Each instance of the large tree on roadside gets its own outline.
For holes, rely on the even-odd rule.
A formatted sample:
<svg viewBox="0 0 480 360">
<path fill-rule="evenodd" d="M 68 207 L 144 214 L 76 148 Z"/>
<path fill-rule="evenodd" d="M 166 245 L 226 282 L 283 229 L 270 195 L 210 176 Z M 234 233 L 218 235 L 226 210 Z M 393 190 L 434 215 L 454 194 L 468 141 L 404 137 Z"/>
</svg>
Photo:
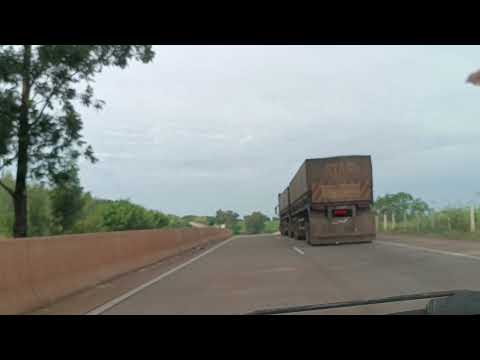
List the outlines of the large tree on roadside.
<svg viewBox="0 0 480 360">
<path fill-rule="evenodd" d="M 53 214 L 56 233 L 67 233 L 71 232 L 75 224 L 79 220 L 86 201 L 86 198 L 83 193 L 83 189 L 80 184 L 78 165 L 72 163 L 69 170 L 67 167 L 64 179 L 59 179 L 53 188 L 50 192 L 51 205 Z"/>
<path fill-rule="evenodd" d="M 55 182 L 64 175 L 66 165 L 83 155 L 92 162 L 96 161 L 92 149 L 82 138 L 82 119 L 76 108 L 81 105 L 101 109 L 104 102 L 95 98 L 92 85 L 95 75 L 110 66 L 125 68 L 130 60 L 138 60 L 144 63 L 150 62 L 155 57 L 151 45 L 0 45 L 0 168 L 16 165 L 15 187 L 12 188 L 0 181 L 0 186 L 13 198 L 15 217 L 13 233 L 15 237 L 27 237 L 27 181 L 29 177 Z"/>
</svg>

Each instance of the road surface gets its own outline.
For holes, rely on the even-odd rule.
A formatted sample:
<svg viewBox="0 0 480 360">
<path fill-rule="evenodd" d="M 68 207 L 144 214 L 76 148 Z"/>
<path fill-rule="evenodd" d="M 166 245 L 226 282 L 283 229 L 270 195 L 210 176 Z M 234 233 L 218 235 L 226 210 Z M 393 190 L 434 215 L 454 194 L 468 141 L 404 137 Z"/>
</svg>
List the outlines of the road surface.
<svg viewBox="0 0 480 360">
<path fill-rule="evenodd" d="M 260 309 L 288 306 L 374 298 L 421 292 L 460 289 L 480 290 L 480 244 L 447 240 L 438 242 L 421 239 L 403 241 L 396 238 L 379 236 L 374 243 L 316 247 L 308 246 L 303 242 L 276 235 L 234 237 L 197 256 L 158 274 L 123 296 L 112 299 L 90 313 L 95 314 L 241 314 Z M 384 314 L 392 312 L 416 309 L 426 304 L 428 300 L 418 300 L 404 303 L 382 304 L 311 312 L 303 314 Z"/>
</svg>

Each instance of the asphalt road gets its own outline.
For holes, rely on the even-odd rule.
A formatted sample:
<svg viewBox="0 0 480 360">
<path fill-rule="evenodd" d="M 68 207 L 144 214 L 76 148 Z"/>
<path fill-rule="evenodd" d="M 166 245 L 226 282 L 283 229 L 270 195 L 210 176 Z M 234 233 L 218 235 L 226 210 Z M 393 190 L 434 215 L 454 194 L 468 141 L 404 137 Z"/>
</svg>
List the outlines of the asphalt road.
<svg viewBox="0 0 480 360">
<path fill-rule="evenodd" d="M 237 236 L 212 249 L 206 254 L 172 270 L 139 289 L 98 309 L 97 313 L 107 314 L 241 314 L 260 309 L 374 298 L 429 291 L 441 291 L 455 289 L 465 289 L 480 290 L 480 260 L 478 243 L 469 256 L 468 250 L 458 253 L 450 250 L 431 249 L 380 237 L 374 243 L 313 247 L 302 242 L 279 236 Z M 302 314 L 381 314 L 416 309 L 425 305 L 428 300 L 418 300 L 401 303 L 380 304 L 357 307 L 310 312 Z"/>
</svg>

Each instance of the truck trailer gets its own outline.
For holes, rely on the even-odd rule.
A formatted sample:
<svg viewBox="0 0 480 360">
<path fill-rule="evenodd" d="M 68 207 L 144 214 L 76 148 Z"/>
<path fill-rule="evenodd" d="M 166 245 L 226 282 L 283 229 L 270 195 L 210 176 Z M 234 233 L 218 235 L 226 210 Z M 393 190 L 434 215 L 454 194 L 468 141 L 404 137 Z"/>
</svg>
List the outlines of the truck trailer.
<svg viewBox="0 0 480 360">
<path fill-rule="evenodd" d="M 361 242 L 370 242 L 376 238 L 375 218 L 372 210 L 373 200 L 373 185 L 371 156 L 355 155 L 324 158 L 306 159 L 300 167 L 286 189 L 278 195 L 278 212 L 280 220 L 279 230 L 282 235 L 291 237 L 299 240 L 304 240 L 311 245 L 334 244 Z"/>
</svg>

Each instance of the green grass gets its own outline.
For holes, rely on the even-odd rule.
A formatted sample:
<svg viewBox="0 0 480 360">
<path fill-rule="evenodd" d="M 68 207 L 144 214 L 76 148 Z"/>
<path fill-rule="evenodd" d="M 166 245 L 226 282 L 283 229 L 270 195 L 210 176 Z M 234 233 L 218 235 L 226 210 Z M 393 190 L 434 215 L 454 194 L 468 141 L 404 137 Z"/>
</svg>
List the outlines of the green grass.
<svg viewBox="0 0 480 360">
<path fill-rule="evenodd" d="M 412 218 L 408 219 L 406 223 L 402 222 L 397 222 L 396 229 L 392 231 L 389 229 L 385 232 L 387 233 L 413 235 L 444 238 L 449 239 L 480 241 L 480 210 L 477 209 L 475 213 L 476 226 L 477 232 L 470 232 L 470 210 L 466 208 L 448 208 L 436 212 L 434 216 L 434 221 L 433 225 L 431 216 L 424 216 L 417 219 Z M 379 217 L 379 233 L 383 232 L 383 218 Z M 388 222 L 388 228 L 392 225 Z M 390 221 L 390 217 L 387 219 Z"/>
<path fill-rule="evenodd" d="M 279 221 L 273 221 L 269 220 L 271 221 L 267 221 L 265 225 L 264 233 L 274 233 L 278 231 L 279 231 Z"/>
</svg>

